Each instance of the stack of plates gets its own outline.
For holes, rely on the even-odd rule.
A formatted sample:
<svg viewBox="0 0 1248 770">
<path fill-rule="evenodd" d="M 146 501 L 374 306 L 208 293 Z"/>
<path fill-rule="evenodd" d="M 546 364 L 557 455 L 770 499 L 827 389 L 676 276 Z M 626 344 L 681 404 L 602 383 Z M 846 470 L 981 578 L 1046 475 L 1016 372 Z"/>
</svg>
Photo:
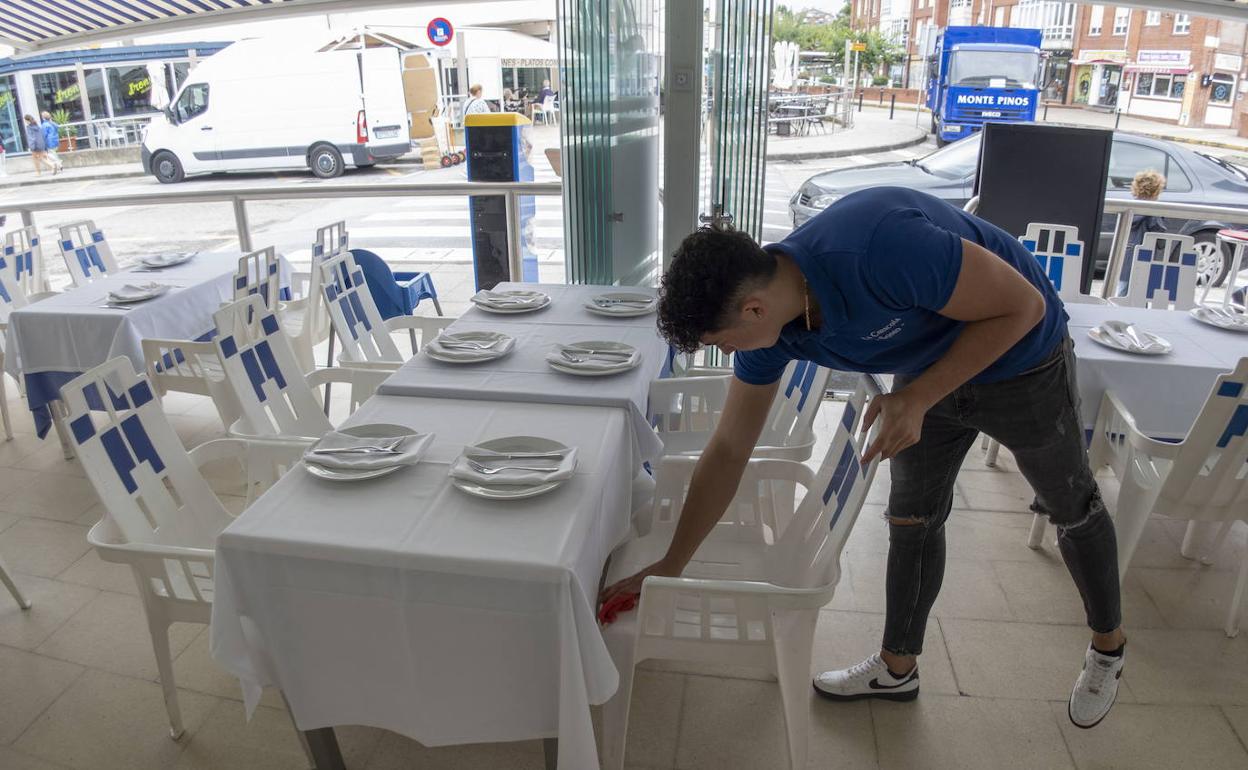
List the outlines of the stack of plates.
<svg viewBox="0 0 1248 770">
<path fill-rule="evenodd" d="M 110 303 L 124 304 L 140 302 L 160 296 L 167 292 L 171 287 L 165 284 L 153 283 L 127 284 L 109 292 L 107 298 Z"/>
<path fill-rule="evenodd" d="M 600 315 L 620 317 L 633 317 L 646 315 L 654 311 L 657 305 L 657 298 L 644 294 L 619 292 L 597 295 L 590 298 L 585 302 L 584 307 L 590 311 Z"/>
<path fill-rule="evenodd" d="M 633 346 L 619 342 L 596 340 L 587 340 L 564 345 L 557 345 L 545 356 L 548 363 L 555 371 L 582 376 L 608 376 L 628 371 L 639 365 L 641 356 Z"/>
<path fill-rule="evenodd" d="M 524 290 L 513 290 L 501 291 L 481 290 L 471 298 L 475 306 L 485 311 L 495 313 L 511 314 L 531 312 L 545 307 L 550 304 L 551 298 L 543 292 Z"/>
<path fill-rule="evenodd" d="M 1198 321 L 1221 328 L 1235 331 L 1248 332 L 1248 314 L 1220 306 L 1204 306 L 1191 309 L 1189 314 Z"/>
<path fill-rule="evenodd" d="M 1122 321 L 1108 320 L 1088 331 L 1089 337 L 1100 344 L 1124 352 L 1143 355 L 1162 355 L 1170 352 L 1173 348 L 1170 342 L 1155 334 L 1143 330 Z"/>
<path fill-rule="evenodd" d="M 450 471 L 453 485 L 466 493 L 483 498 L 502 500 L 530 498 L 554 490 L 571 477 L 576 467 L 576 449 L 550 439 L 528 436 L 514 436 L 486 441 L 465 448 L 463 453 L 452 465 Z"/>
<path fill-rule="evenodd" d="M 501 332 L 481 331 L 467 331 L 455 333 L 444 333 L 425 345 L 423 352 L 431 358 L 447 363 L 472 363 L 492 360 L 500 358 L 510 352 L 515 344 L 514 338 Z"/>
<path fill-rule="evenodd" d="M 304 466 L 309 473 L 320 478 L 333 481 L 358 481 L 386 476 L 403 468 L 418 463 L 434 435 L 417 433 L 407 427 L 389 424 L 357 425 L 329 433 L 310 447 L 304 454 Z"/>
</svg>

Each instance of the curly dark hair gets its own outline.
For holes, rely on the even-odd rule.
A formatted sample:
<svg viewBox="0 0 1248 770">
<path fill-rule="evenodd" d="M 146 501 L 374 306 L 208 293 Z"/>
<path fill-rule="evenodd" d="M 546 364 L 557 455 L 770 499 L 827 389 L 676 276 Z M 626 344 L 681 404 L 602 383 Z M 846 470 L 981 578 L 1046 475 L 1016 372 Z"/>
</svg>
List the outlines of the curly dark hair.
<svg viewBox="0 0 1248 770">
<path fill-rule="evenodd" d="M 659 295 L 658 328 L 663 337 L 679 351 L 690 353 L 702 346 L 701 339 L 705 334 L 725 328 L 730 311 L 736 308 L 747 291 L 770 282 L 777 268 L 776 258 L 764 250 L 747 234 L 729 229 L 703 228 L 687 236 L 673 255 L 670 266 L 662 279 Z"/>
</svg>

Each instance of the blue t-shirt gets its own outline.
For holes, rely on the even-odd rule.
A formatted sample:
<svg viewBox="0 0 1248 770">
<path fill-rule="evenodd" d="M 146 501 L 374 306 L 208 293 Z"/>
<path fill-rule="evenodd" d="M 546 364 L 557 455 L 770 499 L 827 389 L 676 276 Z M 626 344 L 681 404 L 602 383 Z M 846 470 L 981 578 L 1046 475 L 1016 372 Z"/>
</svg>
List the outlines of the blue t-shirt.
<svg viewBox="0 0 1248 770">
<path fill-rule="evenodd" d="M 820 328 L 807 332 L 802 317 L 786 325 L 776 344 L 769 348 L 735 353 L 735 376 L 750 384 L 767 384 L 778 380 L 789 360 L 809 360 L 827 367 L 848 371 L 918 375 L 943 356 L 965 324 L 938 314 L 952 295 L 962 264 L 962 239 L 976 243 L 1009 263 L 1042 293 L 1046 302 L 1046 315 L 1023 338 L 970 382 L 983 383 L 1008 379 L 1038 365 L 1065 335 L 1067 316 L 1056 291 L 1031 253 L 1005 231 L 930 195 L 899 187 L 876 187 L 845 196 L 778 243 L 764 248 L 792 257 L 805 277 L 823 315 Z"/>
</svg>

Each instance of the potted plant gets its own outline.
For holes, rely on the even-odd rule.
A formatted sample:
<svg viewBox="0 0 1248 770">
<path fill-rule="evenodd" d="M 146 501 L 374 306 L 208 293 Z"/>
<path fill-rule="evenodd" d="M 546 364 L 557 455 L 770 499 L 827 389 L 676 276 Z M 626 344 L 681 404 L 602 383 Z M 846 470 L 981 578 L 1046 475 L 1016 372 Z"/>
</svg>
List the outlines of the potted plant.
<svg viewBox="0 0 1248 770">
<path fill-rule="evenodd" d="M 51 113 L 51 119 L 61 127 L 62 134 L 58 148 L 59 151 L 71 151 L 76 150 L 76 139 L 78 132 L 77 126 L 69 125 L 71 118 L 69 112 L 64 108 L 60 108 Z"/>
</svg>

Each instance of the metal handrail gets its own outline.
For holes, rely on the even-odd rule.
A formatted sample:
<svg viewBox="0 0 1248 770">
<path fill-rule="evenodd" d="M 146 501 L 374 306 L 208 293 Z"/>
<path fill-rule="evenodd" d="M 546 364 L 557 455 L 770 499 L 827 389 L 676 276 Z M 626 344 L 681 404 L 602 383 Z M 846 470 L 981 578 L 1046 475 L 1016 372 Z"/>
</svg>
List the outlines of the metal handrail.
<svg viewBox="0 0 1248 770">
<path fill-rule="evenodd" d="M 1231 222 L 1248 222 L 1248 208 L 1239 208 L 1211 205 L 1112 198 L 1104 199 L 1104 213 L 1119 215 L 1110 249 L 1105 280 L 1101 288 L 1101 298 L 1108 298 L 1116 282 L 1109 279 L 1120 273 L 1129 237 L 1131 224 L 1136 214 L 1189 219 L 1215 219 Z M 979 196 L 974 196 L 962 207 L 969 213 L 976 213 L 980 200 Z"/>
<path fill-rule="evenodd" d="M 367 185 L 324 182 L 312 186 L 271 185 L 247 188 L 218 188 L 195 190 L 171 190 L 165 186 L 156 190 L 118 194 L 51 198 L 34 201 L 26 200 L 0 199 L 0 211 L 19 213 L 24 227 L 34 225 L 34 213 L 44 211 L 99 207 L 224 202 L 232 203 L 240 248 L 244 253 L 254 250 L 246 209 L 246 201 L 315 198 L 413 197 L 502 195 L 506 200 L 507 238 L 512 275 L 522 275 L 518 197 L 534 195 L 562 195 L 562 182 L 463 182 L 441 183 L 379 182 Z"/>
</svg>

